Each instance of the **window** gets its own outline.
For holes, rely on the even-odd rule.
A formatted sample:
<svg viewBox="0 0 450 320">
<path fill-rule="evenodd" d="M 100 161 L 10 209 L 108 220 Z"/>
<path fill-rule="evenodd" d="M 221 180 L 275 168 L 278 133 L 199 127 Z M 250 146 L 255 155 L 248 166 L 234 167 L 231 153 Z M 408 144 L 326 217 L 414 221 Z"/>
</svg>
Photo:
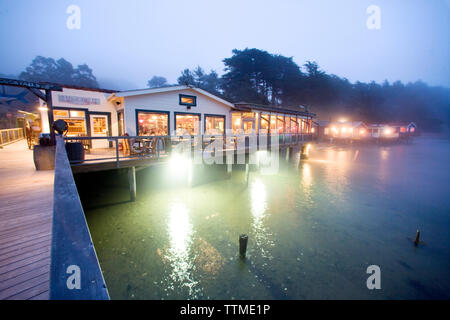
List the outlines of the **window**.
<svg viewBox="0 0 450 320">
<path fill-rule="evenodd" d="M 273 115 L 273 113 L 270 117 L 270 131 L 272 134 L 277 132 L 276 121 L 277 123 L 276 119 L 276 115 Z"/>
<path fill-rule="evenodd" d="M 196 96 L 193 96 L 181 94 L 179 96 L 179 103 L 180 105 L 184 105 L 189 107 L 196 106 Z"/>
<path fill-rule="evenodd" d="M 225 122 L 225 116 L 206 116 L 205 119 L 205 133 L 208 134 L 224 134 Z"/>
<path fill-rule="evenodd" d="M 284 116 L 278 116 L 277 119 L 277 125 L 278 133 L 280 134 L 284 133 Z"/>
<path fill-rule="evenodd" d="M 235 133 L 236 134 L 241 132 L 241 114 L 239 113 L 232 113 L 232 127 L 233 133 Z"/>
<path fill-rule="evenodd" d="M 290 133 L 291 131 L 291 118 L 287 116 L 285 118 L 285 133 Z"/>
<path fill-rule="evenodd" d="M 53 113 L 55 118 L 58 117 L 69 117 L 69 111 L 67 110 L 54 110 Z"/>
<path fill-rule="evenodd" d="M 291 117 L 291 133 L 296 134 L 297 132 L 298 125 L 297 120 L 297 118 L 295 117 Z"/>
<path fill-rule="evenodd" d="M 138 136 L 165 136 L 169 135 L 169 114 L 164 112 L 152 112 L 140 111 L 137 113 L 138 129 Z"/>
<path fill-rule="evenodd" d="M 175 114 L 175 121 L 176 135 L 181 135 L 179 136 L 186 134 L 195 135 L 199 135 L 200 133 L 200 115 L 192 114 Z"/>
<path fill-rule="evenodd" d="M 270 115 L 268 114 L 261 114 L 261 126 L 260 133 L 263 134 L 267 134 L 269 133 L 270 123 Z"/>
<path fill-rule="evenodd" d="M 75 110 L 70 110 L 54 110 L 53 112 L 55 121 L 61 119 L 65 121 L 68 125 L 68 129 L 67 136 L 86 136 L 87 134 L 85 118 L 85 111 Z"/>
<path fill-rule="evenodd" d="M 107 133 L 107 121 L 106 123 L 107 118 L 105 117 L 99 117 L 93 116 L 93 130 L 94 134 L 102 134 L 106 135 Z"/>
<path fill-rule="evenodd" d="M 70 117 L 73 118 L 83 118 L 85 117 L 85 113 L 84 111 L 70 110 Z"/>
</svg>

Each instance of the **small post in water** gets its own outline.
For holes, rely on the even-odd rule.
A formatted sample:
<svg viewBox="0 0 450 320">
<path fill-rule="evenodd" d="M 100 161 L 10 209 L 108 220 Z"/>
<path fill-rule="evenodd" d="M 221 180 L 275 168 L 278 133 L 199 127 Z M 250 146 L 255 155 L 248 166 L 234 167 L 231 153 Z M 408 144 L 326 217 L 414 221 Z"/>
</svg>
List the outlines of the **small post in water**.
<svg viewBox="0 0 450 320">
<path fill-rule="evenodd" d="M 245 259 L 247 247 L 248 239 L 248 235 L 244 234 L 241 234 L 239 237 L 239 247 L 240 257 L 243 259 Z"/>
<path fill-rule="evenodd" d="M 420 232 L 418 229 L 416 232 L 416 236 L 414 241 L 414 245 L 417 246 L 418 246 L 418 245 L 420 241 Z"/>
<path fill-rule="evenodd" d="M 247 186 L 248 186 L 249 180 L 249 174 L 250 172 L 249 165 L 247 162 L 245 169 L 245 181 Z"/>
<path fill-rule="evenodd" d="M 133 203 L 136 199 L 136 182 L 135 167 L 131 167 L 128 169 L 128 173 L 130 192 L 130 199 Z"/>
</svg>

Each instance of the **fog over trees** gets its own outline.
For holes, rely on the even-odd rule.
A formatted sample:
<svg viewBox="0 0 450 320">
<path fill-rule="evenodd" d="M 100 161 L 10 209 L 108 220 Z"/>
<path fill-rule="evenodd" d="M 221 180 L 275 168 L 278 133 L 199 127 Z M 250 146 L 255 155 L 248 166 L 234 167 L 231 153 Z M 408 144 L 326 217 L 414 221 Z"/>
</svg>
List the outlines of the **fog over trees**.
<svg viewBox="0 0 450 320">
<path fill-rule="evenodd" d="M 425 131 L 450 131 L 450 88 L 432 87 L 421 81 L 411 83 L 393 82 L 375 83 L 352 82 L 333 74 L 329 74 L 313 61 L 306 61 L 301 67 L 291 58 L 257 49 L 247 49 L 241 50 L 232 50 L 232 56 L 223 60 L 225 66 L 223 75 L 219 76 L 215 70 L 206 71 L 199 66 L 193 70 L 184 69 L 177 80 L 178 84 L 185 84 L 198 87 L 232 102 L 246 102 L 258 104 L 269 104 L 281 106 L 292 106 L 305 105 L 321 119 L 332 120 L 342 116 L 354 120 L 361 120 L 369 123 L 407 121 L 414 121 Z M 63 58 L 56 60 L 38 55 L 18 78 L 30 81 L 42 81 L 96 88 L 100 87 L 90 67 L 85 64 L 75 67 Z M 168 85 L 167 78 L 155 74 L 147 83 L 148 87 L 156 87 Z"/>
<path fill-rule="evenodd" d="M 239 102 L 243 101 L 260 104 L 270 104 L 282 106 L 292 106 L 305 105 L 309 106 L 311 111 L 317 113 L 319 119 L 332 120 L 344 116 L 349 119 L 360 120 L 370 123 L 384 122 L 415 121 L 423 130 L 437 132 L 443 130 L 448 131 L 450 127 L 450 89 L 442 87 L 432 87 L 421 81 L 405 84 L 399 81 L 392 83 L 386 81 L 381 84 L 373 82 L 367 83 L 359 82 L 351 83 L 345 78 L 324 72 L 315 61 L 307 61 L 301 66 L 297 65 L 291 57 L 286 57 L 257 49 L 248 49 L 242 50 L 233 49 L 233 55 L 223 60 L 225 67 L 225 72 L 221 78 L 213 71 L 206 75 L 200 66 L 193 71 L 185 68 L 178 79 L 178 83 L 194 85 L 219 95 L 232 102 Z"/>
</svg>

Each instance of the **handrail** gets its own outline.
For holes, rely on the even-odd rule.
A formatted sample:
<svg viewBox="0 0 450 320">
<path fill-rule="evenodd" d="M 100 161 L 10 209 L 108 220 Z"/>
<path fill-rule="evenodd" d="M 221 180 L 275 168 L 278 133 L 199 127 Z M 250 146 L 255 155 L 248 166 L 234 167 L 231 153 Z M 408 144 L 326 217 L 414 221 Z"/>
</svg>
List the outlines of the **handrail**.
<svg viewBox="0 0 450 320">
<path fill-rule="evenodd" d="M 1 129 L 0 132 L 0 145 L 6 145 L 13 142 L 20 140 L 24 138 L 24 135 L 23 128 L 12 128 L 8 129 Z"/>
<path fill-rule="evenodd" d="M 109 296 L 89 231 L 71 169 L 62 137 L 57 136 L 55 163 L 53 219 L 50 278 L 50 299 L 61 300 L 108 300 Z"/>
<path fill-rule="evenodd" d="M 312 140 L 312 134 L 299 134 L 291 133 L 278 135 L 265 134 L 202 135 L 170 136 L 112 136 L 96 137 L 76 136 L 64 137 L 64 141 L 69 142 L 81 142 L 85 151 L 86 156 L 82 159 L 69 161 L 73 165 L 81 165 L 88 162 L 114 161 L 116 164 L 116 168 L 120 168 L 120 160 L 143 159 L 159 160 L 162 152 L 164 157 L 170 153 L 174 145 L 178 143 L 191 143 L 191 147 L 197 151 L 197 146 L 202 146 L 202 150 L 210 143 L 214 141 L 218 141 L 223 143 L 223 151 L 229 151 L 234 150 L 239 153 L 248 149 L 254 151 L 271 148 L 272 139 L 278 137 L 278 141 L 277 145 L 282 146 L 297 144 L 307 141 Z M 157 146 L 153 145 L 155 138 Z M 119 148 L 120 143 L 122 147 Z"/>
</svg>

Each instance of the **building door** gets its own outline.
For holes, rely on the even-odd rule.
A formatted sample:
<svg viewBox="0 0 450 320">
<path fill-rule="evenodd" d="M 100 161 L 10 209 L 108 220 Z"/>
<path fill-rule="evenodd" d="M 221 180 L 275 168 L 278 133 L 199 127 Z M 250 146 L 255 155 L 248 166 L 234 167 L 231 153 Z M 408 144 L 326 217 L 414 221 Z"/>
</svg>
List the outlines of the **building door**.
<svg viewBox="0 0 450 320">
<path fill-rule="evenodd" d="M 106 115 L 99 115 L 91 114 L 90 116 L 91 132 L 91 136 L 94 137 L 107 137 L 109 132 L 108 116 Z M 107 148 L 109 147 L 109 143 L 107 139 L 93 139 L 92 142 L 92 148 Z"/>
</svg>

